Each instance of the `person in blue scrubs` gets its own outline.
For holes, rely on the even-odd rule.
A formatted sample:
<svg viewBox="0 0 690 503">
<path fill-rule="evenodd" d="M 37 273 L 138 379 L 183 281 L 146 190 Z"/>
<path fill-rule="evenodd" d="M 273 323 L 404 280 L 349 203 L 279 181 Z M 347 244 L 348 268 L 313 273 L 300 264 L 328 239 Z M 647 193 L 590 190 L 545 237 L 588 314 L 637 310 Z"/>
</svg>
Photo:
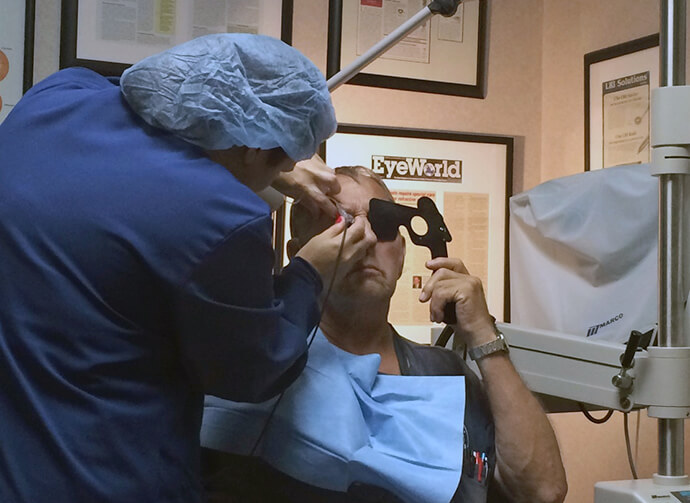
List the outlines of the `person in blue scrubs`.
<svg viewBox="0 0 690 503">
<path fill-rule="evenodd" d="M 360 261 L 345 267 L 329 295 L 306 369 L 275 405 L 275 400 L 262 404 L 237 404 L 210 395 L 206 398 L 202 432 L 202 471 L 210 503 L 229 503 L 239 501 L 282 503 L 561 503 L 568 488 L 557 442 L 546 415 L 511 363 L 507 347 L 498 345 L 496 328 L 487 306 L 480 279 L 471 276 L 460 259 L 438 258 L 428 262 L 429 276 L 424 280 L 418 300 L 429 303 L 431 321 L 442 321 L 446 304 L 453 303 L 457 317 L 456 334 L 475 357 L 482 378 L 481 382 L 459 353 L 442 348 L 416 344 L 400 336 L 389 322 L 393 294 L 401 277 L 406 244 L 399 232 L 393 241 L 378 240 Z M 342 189 L 334 198 L 342 209 L 355 216 L 367 216 L 371 198 L 394 200 L 383 180 L 362 165 L 335 168 Z M 327 215 L 316 220 L 299 205 L 293 205 L 288 253 L 294 256 L 330 223 Z"/>
<path fill-rule="evenodd" d="M 63 69 L 31 88 L 0 127 L 0 501 L 10 503 L 201 502 L 199 474 L 199 432 L 204 392 L 239 401 L 262 401 L 286 388 L 305 367 L 308 331 L 319 322 L 319 296 L 342 242 L 344 261 L 356 260 L 375 239 L 365 218 L 356 220 L 343 238 L 344 222 L 330 227 L 277 277 L 273 277 L 272 221 L 268 206 L 255 194 L 297 161 L 311 157 L 320 143 L 334 132 L 336 123 L 325 80 L 317 68 L 296 50 L 270 37 L 222 34 L 194 40 L 136 64 L 119 79 L 108 79 L 84 68 Z"/>
</svg>

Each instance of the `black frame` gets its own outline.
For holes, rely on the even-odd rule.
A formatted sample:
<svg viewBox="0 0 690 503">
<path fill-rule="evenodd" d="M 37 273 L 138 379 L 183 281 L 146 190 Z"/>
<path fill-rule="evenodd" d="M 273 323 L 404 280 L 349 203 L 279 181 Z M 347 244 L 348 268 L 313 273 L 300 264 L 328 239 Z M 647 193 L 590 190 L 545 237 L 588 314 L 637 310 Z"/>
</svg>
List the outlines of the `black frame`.
<svg viewBox="0 0 690 503">
<path fill-rule="evenodd" d="M 79 0 L 62 0 L 60 47 L 60 68 L 76 66 L 86 67 L 106 76 L 118 76 L 132 65 L 98 60 L 79 59 L 76 55 L 77 47 L 78 5 Z M 281 39 L 288 44 L 292 44 L 293 0 L 282 0 L 281 35 Z"/>
<path fill-rule="evenodd" d="M 440 130 L 405 128 L 396 128 L 381 126 L 346 124 L 339 124 L 336 133 L 357 134 L 408 138 L 458 141 L 476 143 L 501 144 L 506 146 L 505 214 L 504 245 L 504 289 L 503 318 L 505 322 L 510 322 L 510 281 L 509 258 L 509 211 L 508 200 L 512 194 L 514 145 L 514 138 L 510 136 L 491 135 Z M 275 220 L 276 231 L 274 244 L 276 253 L 276 272 L 282 268 L 282 252 L 285 245 L 284 240 L 284 230 L 287 217 L 284 204 L 276 211 Z M 318 154 L 326 160 L 326 141 L 320 147 Z"/>
<path fill-rule="evenodd" d="M 33 84 L 34 48 L 35 22 L 35 0 L 26 0 L 25 5 L 25 18 L 24 41 L 24 57 L 23 80 L 23 92 L 25 93 Z"/>
<path fill-rule="evenodd" d="M 590 69 L 591 65 L 655 47 L 659 45 L 659 33 L 651 35 L 613 46 L 588 53 L 584 55 L 584 104 L 585 130 L 585 171 L 590 171 L 590 136 L 591 132 L 590 127 L 590 98 L 592 90 L 590 87 Z"/>
<path fill-rule="evenodd" d="M 479 0 L 478 54 L 476 80 L 476 85 L 442 82 L 411 78 L 363 73 L 359 72 L 346 83 L 365 86 L 389 88 L 440 94 L 452 95 L 483 99 L 486 95 L 486 89 L 488 34 L 487 24 L 488 14 L 488 0 Z M 340 56 L 341 50 L 342 14 L 343 0 L 329 0 L 328 42 L 327 63 L 327 77 L 329 78 L 336 74 L 341 68 Z"/>
</svg>

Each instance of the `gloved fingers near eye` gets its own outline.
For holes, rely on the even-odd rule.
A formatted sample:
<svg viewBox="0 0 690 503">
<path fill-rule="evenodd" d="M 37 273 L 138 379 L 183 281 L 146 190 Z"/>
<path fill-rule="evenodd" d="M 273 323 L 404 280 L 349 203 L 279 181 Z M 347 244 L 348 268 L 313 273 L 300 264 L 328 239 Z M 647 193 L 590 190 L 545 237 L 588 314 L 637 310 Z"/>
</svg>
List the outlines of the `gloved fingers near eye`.
<svg viewBox="0 0 690 503">
<path fill-rule="evenodd" d="M 315 154 L 311 159 L 298 162 L 292 172 L 281 173 L 272 184 L 274 188 L 285 195 L 293 198 L 305 207 L 315 217 L 323 213 L 335 219 L 337 215 L 337 211 L 331 197 L 340 191 L 340 185 L 333 169 L 327 166 L 319 156 Z"/>
</svg>

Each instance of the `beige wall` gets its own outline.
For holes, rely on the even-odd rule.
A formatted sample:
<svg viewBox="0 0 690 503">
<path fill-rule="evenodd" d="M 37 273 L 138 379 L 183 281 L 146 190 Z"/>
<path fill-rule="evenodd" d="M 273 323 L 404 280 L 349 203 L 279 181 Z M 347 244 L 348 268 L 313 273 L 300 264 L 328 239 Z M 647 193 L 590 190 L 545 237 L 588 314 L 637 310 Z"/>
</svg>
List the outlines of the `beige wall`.
<svg viewBox="0 0 690 503">
<path fill-rule="evenodd" d="M 555 0 L 543 0 L 544 8 L 542 98 L 542 132 L 541 181 L 584 171 L 584 54 L 655 33 L 659 32 L 659 0 L 579 0 L 575 1 Z"/>
<path fill-rule="evenodd" d="M 585 53 L 658 32 L 659 0 L 490 0 L 489 19 L 488 94 L 484 100 L 357 86 L 344 86 L 333 94 L 338 118 L 341 122 L 511 135 L 516 138 L 514 168 L 514 193 L 530 188 L 545 180 L 582 171 L 584 165 L 583 58 Z M 570 485 L 567 503 L 592 503 L 594 481 L 630 478 L 625 449 L 621 415 L 617 414 L 605 425 L 592 425 L 580 414 L 559 414 L 551 417 L 560 442 Z M 293 44 L 305 53 L 324 71 L 326 62 L 327 0 L 295 0 Z M 60 0 L 37 0 L 37 20 L 35 77 L 39 80 L 57 69 Z M 656 422 L 641 414 L 637 451 L 639 476 L 650 477 L 656 467 Z M 634 440 L 637 430 L 637 421 L 633 417 L 631 428 Z"/>
<path fill-rule="evenodd" d="M 615 413 L 607 423 L 600 425 L 589 422 L 581 413 L 551 414 L 551 420 L 558 438 L 569 484 L 567 503 L 593 503 L 594 482 L 609 480 L 628 480 L 632 477 L 627 458 L 622 413 Z M 657 420 L 648 417 L 645 411 L 629 414 L 629 428 L 638 478 L 650 478 L 657 470 Z M 687 474 L 690 460 L 690 432 L 686 421 L 685 464 Z M 601 417 L 604 413 L 592 413 L 596 417 Z"/>
</svg>

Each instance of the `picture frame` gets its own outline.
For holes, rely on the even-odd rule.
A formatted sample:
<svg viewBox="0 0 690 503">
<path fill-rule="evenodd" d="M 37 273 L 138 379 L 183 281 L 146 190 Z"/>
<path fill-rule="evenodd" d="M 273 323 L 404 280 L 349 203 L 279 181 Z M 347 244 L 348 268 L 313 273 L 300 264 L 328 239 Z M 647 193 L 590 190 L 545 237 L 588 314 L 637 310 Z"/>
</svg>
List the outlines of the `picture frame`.
<svg viewBox="0 0 690 503">
<path fill-rule="evenodd" d="M 33 84 L 34 31 L 35 19 L 35 0 L 4 0 L 3 6 L 0 10 L 0 124 L 4 120 L 23 95 Z"/>
<path fill-rule="evenodd" d="M 649 107 L 651 100 L 651 90 L 659 86 L 659 33 L 589 53 L 584 55 L 585 123 L 585 171 L 626 164 L 650 162 L 649 129 Z"/>
<path fill-rule="evenodd" d="M 462 259 L 470 272 L 481 279 L 491 313 L 500 321 L 508 321 L 510 311 L 508 261 L 508 198 L 511 194 L 514 138 L 506 136 L 497 136 L 447 131 L 340 124 L 335 135 L 326 142 L 321 154 L 330 168 L 345 165 L 362 165 L 379 172 L 398 203 L 415 207 L 418 197 L 426 196 L 434 199 L 453 238 L 448 244 L 448 256 Z M 418 302 L 420 288 L 432 273 L 423 265 L 432 256 L 427 248 L 413 245 L 405 229 L 400 228 L 407 241 L 405 266 L 391 305 L 390 320 L 402 335 L 422 343 L 430 343 L 428 305 Z M 290 237 L 289 228 L 289 202 L 278 212 L 276 223 L 284 228 L 275 247 L 283 252 L 283 263 L 287 263 L 285 246 Z"/>
<path fill-rule="evenodd" d="M 249 32 L 269 35 L 292 44 L 293 0 L 278 0 L 282 8 L 276 9 L 276 0 L 255 0 L 251 2 L 232 0 L 221 2 L 204 2 L 200 0 L 181 0 L 170 4 L 175 9 L 170 11 L 151 12 L 142 8 L 149 3 L 137 1 L 135 6 L 125 6 L 101 0 L 63 0 L 61 13 L 60 68 L 75 66 L 86 67 L 107 76 L 118 76 L 132 64 L 146 57 L 205 34 L 225 32 Z M 230 14 L 237 22 L 233 25 L 229 25 Z"/>
<path fill-rule="evenodd" d="M 479 98 L 486 97 L 487 32 L 488 0 L 466 0 L 460 4 L 458 13 L 449 19 L 437 14 L 381 56 L 347 82 L 350 84 Z M 328 50 L 327 55 L 327 78 L 331 77 L 424 7 L 428 2 L 424 0 L 411 1 L 401 8 L 400 3 L 389 0 L 329 0 Z M 452 64 L 443 64 L 450 59 Z"/>
</svg>

